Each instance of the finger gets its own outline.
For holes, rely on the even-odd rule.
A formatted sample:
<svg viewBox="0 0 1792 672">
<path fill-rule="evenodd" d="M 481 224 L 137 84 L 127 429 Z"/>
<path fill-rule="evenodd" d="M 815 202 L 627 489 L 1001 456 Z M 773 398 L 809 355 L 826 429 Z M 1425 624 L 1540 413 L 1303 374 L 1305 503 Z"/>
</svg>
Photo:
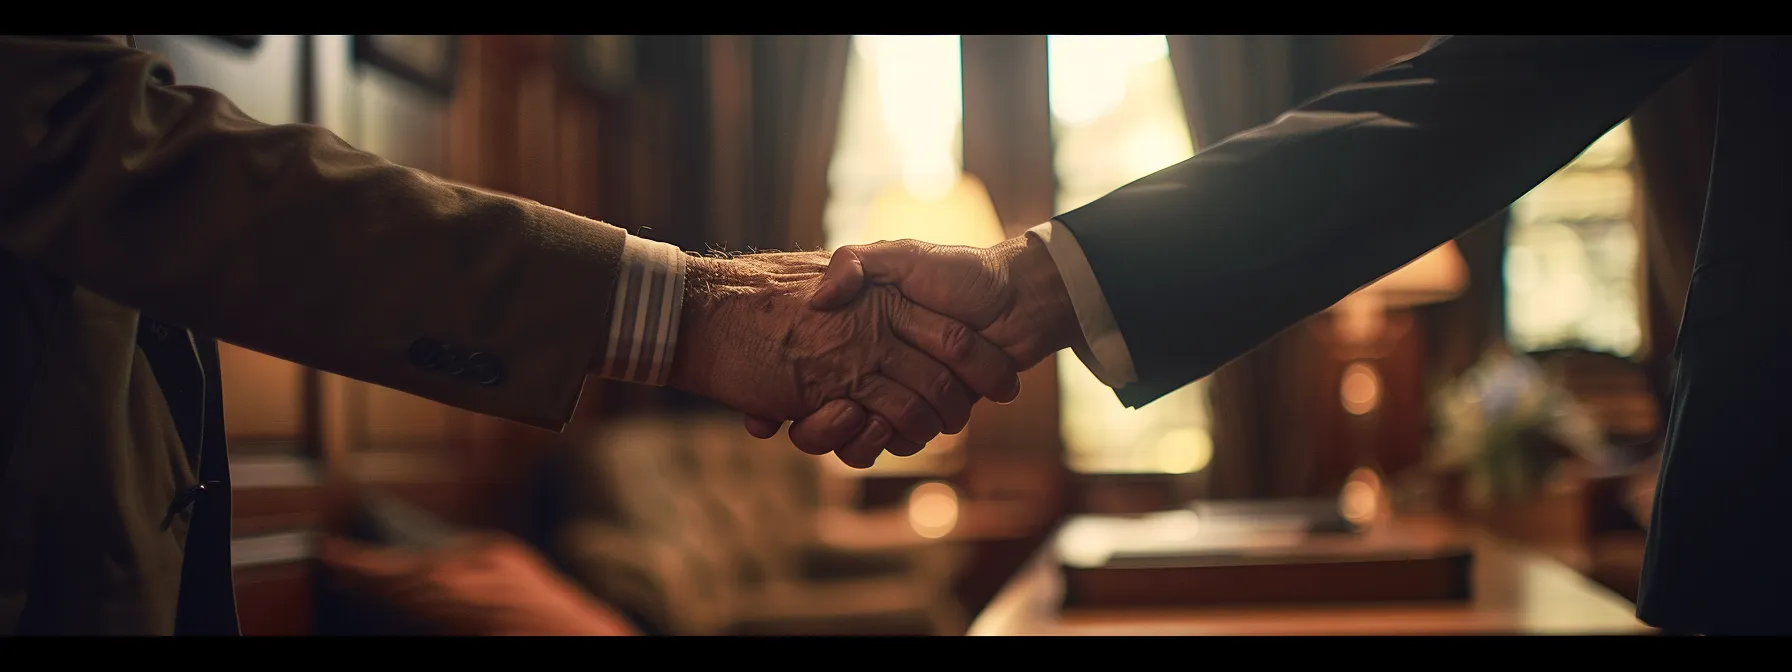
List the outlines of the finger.
<svg viewBox="0 0 1792 672">
<path fill-rule="evenodd" d="M 829 310 L 843 306 L 860 293 L 867 282 L 898 283 L 907 276 L 922 256 L 922 247 L 918 241 L 903 240 L 843 247 L 835 252 L 823 277 L 821 285 L 811 300 L 811 308 Z"/>
<path fill-rule="evenodd" d="M 837 399 L 825 404 L 813 414 L 795 421 L 791 424 L 789 435 L 792 442 L 799 450 L 812 455 L 822 455 L 836 451 L 845 446 L 866 429 L 868 415 L 861 405 L 851 400 Z"/>
<path fill-rule="evenodd" d="M 1008 354 L 959 322 L 907 301 L 899 301 L 891 311 L 891 327 L 900 339 L 912 345 L 947 367 L 975 393 L 999 403 L 1010 402 L 1019 395 L 1020 382 L 1016 365 Z"/>
<path fill-rule="evenodd" d="M 897 437 L 893 437 L 890 441 L 886 442 L 885 451 L 897 457 L 909 457 L 919 453 L 924 448 L 926 444 L 907 441 Z"/>
<path fill-rule="evenodd" d="M 873 416 L 867 423 L 864 429 L 845 446 L 835 451 L 835 455 L 846 465 L 858 469 L 871 468 L 888 443 L 899 438 L 893 429 L 890 421 L 883 417 Z"/>
<path fill-rule="evenodd" d="M 911 441 L 924 443 L 936 437 L 943 428 L 939 417 L 922 397 L 892 379 L 882 375 L 872 375 L 866 377 L 851 397 L 857 401 L 872 415 L 880 416 L 888 422 L 899 437 Z"/>
<path fill-rule="evenodd" d="M 930 356 L 905 344 L 898 343 L 890 348 L 878 366 L 881 373 L 919 395 L 930 404 L 940 421 L 943 434 L 957 434 L 969 420 L 972 406 L 976 399 L 953 372 Z"/>
<path fill-rule="evenodd" d="M 749 434 L 760 439 L 769 439 L 776 435 L 783 425 L 782 421 L 773 420 L 747 415 L 745 419 L 745 427 Z"/>
</svg>

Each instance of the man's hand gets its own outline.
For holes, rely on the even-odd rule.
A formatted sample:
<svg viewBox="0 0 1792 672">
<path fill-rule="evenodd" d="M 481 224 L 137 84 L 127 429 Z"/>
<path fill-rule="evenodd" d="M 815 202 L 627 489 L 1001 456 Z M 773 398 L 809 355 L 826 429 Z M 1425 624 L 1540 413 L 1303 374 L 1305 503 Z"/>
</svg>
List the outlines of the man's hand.
<svg viewBox="0 0 1792 672">
<path fill-rule="evenodd" d="M 811 307 L 830 311 L 852 302 L 869 284 L 894 286 L 907 299 L 977 330 L 986 340 L 1002 348 L 1022 370 L 1033 367 L 1048 355 L 1080 342 L 1081 330 L 1059 274 L 1042 241 L 1024 235 L 989 248 L 946 246 L 909 240 L 843 247 L 834 253 L 821 286 L 811 300 Z M 793 423 L 790 437 L 804 451 L 822 454 L 844 443 L 849 410 L 831 405 L 816 414 Z M 762 438 L 774 435 L 782 423 L 748 415 L 747 430 Z M 990 397 L 1002 403 L 1013 397 Z"/>
<path fill-rule="evenodd" d="M 833 310 L 848 303 L 868 284 L 895 286 L 905 298 L 942 315 L 963 322 L 1006 351 L 1023 370 L 1081 339 L 1081 332 L 1062 280 L 1043 242 L 1031 236 L 1020 236 L 989 248 L 938 245 L 914 240 L 892 241 L 844 247 L 835 252 L 821 287 L 810 304 L 820 310 Z"/>
<path fill-rule="evenodd" d="M 729 404 L 757 418 L 814 419 L 800 429 L 793 427 L 793 442 L 813 455 L 833 451 L 849 465 L 867 468 L 884 449 L 910 455 L 940 433 L 962 431 L 978 395 L 1007 400 L 1019 392 L 1016 371 L 1008 356 L 961 324 L 903 300 L 895 288 L 882 288 L 829 303 L 842 308 L 827 313 L 809 309 L 810 297 L 821 284 L 826 258 L 822 252 L 750 255 L 728 259 L 690 258 L 682 323 L 669 385 Z"/>
</svg>

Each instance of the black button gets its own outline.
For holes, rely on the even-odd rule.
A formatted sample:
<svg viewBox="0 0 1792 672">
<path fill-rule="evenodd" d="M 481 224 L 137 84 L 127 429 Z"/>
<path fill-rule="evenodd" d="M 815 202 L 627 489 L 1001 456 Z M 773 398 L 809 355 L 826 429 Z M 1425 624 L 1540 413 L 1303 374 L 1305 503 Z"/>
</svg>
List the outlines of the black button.
<svg viewBox="0 0 1792 672">
<path fill-rule="evenodd" d="M 436 365 L 436 369 L 450 375 L 458 376 L 463 374 L 466 370 L 468 359 L 467 355 L 452 347 L 444 346 L 441 350 L 440 358 Z"/>
<path fill-rule="evenodd" d="M 408 350 L 408 356 L 411 364 L 415 367 L 426 370 L 434 369 L 440 364 L 445 349 L 440 343 L 423 337 L 413 342 Z"/>
<path fill-rule="evenodd" d="M 482 352 L 474 354 L 467 358 L 464 374 L 466 378 L 482 386 L 493 386 L 502 381 L 505 373 L 505 368 L 502 361 L 494 355 Z"/>
</svg>

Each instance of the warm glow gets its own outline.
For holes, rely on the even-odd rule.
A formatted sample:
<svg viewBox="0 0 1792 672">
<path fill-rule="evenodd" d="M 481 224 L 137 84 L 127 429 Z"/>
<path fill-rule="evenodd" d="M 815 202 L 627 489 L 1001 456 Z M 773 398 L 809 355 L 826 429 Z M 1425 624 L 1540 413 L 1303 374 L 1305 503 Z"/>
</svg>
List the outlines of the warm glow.
<svg viewBox="0 0 1792 672">
<path fill-rule="evenodd" d="M 829 170 L 830 199 L 825 216 L 828 247 L 875 241 L 863 232 L 874 200 L 893 189 L 927 202 L 947 197 L 959 183 L 962 166 L 962 80 L 959 37 L 954 35 L 853 35 L 835 151 Z M 927 238 L 924 234 L 905 232 L 883 238 Z"/>
<path fill-rule="evenodd" d="M 1167 431 L 1157 442 L 1158 469 L 1164 473 L 1180 474 L 1197 472 L 1207 466 L 1212 456 L 1212 441 L 1207 432 L 1198 428 L 1184 427 Z"/>
<path fill-rule="evenodd" d="M 901 185 L 888 186 L 872 203 L 863 234 L 863 242 L 909 238 L 942 244 L 987 247 L 1002 242 L 1005 238 L 1002 226 L 984 184 L 973 175 L 960 174 L 953 188 L 937 197 L 924 197 Z"/>
<path fill-rule="evenodd" d="M 959 167 L 953 147 L 962 118 L 962 76 L 959 37 L 955 35 L 914 35 L 872 36 L 857 36 L 854 42 L 862 54 L 870 55 L 876 63 L 875 79 L 884 125 L 893 138 L 900 155 L 902 182 L 912 193 L 923 198 L 937 198 L 952 188 L 957 181 Z"/>
<path fill-rule="evenodd" d="M 1505 260 L 1507 340 L 1524 352 L 1575 346 L 1629 357 L 1644 346 L 1642 295 L 1643 264 L 1641 222 L 1635 211 L 1639 187 L 1631 171 L 1634 157 L 1628 122 L 1616 126 L 1574 161 L 1513 204 Z"/>
<path fill-rule="evenodd" d="M 911 528 L 919 535 L 926 538 L 941 538 L 950 533 L 957 525 L 959 514 L 959 497 L 957 492 L 950 484 L 934 481 L 917 485 L 910 493 L 908 500 L 908 517 Z"/>
<path fill-rule="evenodd" d="M 1137 66 L 1168 58 L 1168 42 L 1162 35 L 1053 35 L 1048 37 L 1050 77 L 1048 85 L 1052 115 L 1061 123 L 1072 127 L 1091 124 L 1120 106 L 1126 97 L 1128 77 Z"/>
<path fill-rule="evenodd" d="M 1373 521 L 1380 512 L 1381 507 L 1382 487 L 1380 477 L 1374 470 L 1365 467 L 1356 469 L 1348 479 L 1340 494 L 1340 514 L 1347 520 L 1358 525 L 1363 525 Z"/>
<path fill-rule="evenodd" d="M 1366 362 L 1354 362 L 1347 366 L 1343 373 L 1340 388 L 1340 399 L 1346 411 L 1354 415 L 1364 415 L 1376 409 L 1381 396 L 1381 381 L 1378 373 L 1374 366 Z"/>
<path fill-rule="evenodd" d="M 1363 291 L 1377 293 L 1387 308 L 1402 308 L 1453 300 L 1465 290 L 1468 281 L 1466 264 L 1455 243 L 1447 242 L 1372 284 Z"/>
</svg>

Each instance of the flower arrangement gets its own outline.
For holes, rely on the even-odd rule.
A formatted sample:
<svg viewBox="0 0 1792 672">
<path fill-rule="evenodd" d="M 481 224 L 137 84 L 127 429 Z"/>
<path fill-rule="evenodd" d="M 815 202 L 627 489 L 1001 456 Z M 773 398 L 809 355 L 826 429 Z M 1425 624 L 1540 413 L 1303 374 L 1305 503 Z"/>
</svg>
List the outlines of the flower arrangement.
<svg viewBox="0 0 1792 672">
<path fill-rule="evenodd" d="M 1474 366 L 1433 394 L 1435 438 L 1427 463 L 1434 473 L 1458 473 L 1462 478 L 1461 497 L 1472 510 L 1533 496 L 1547 483 L 1561 459 L 1574 454 L 1598 465 L 1606 461 L 1606 439 L 1600 426 L 1566 389 L 1548 377 L 1537 362 L 1500 344 L 1488 349 Z"/>
</svg>

